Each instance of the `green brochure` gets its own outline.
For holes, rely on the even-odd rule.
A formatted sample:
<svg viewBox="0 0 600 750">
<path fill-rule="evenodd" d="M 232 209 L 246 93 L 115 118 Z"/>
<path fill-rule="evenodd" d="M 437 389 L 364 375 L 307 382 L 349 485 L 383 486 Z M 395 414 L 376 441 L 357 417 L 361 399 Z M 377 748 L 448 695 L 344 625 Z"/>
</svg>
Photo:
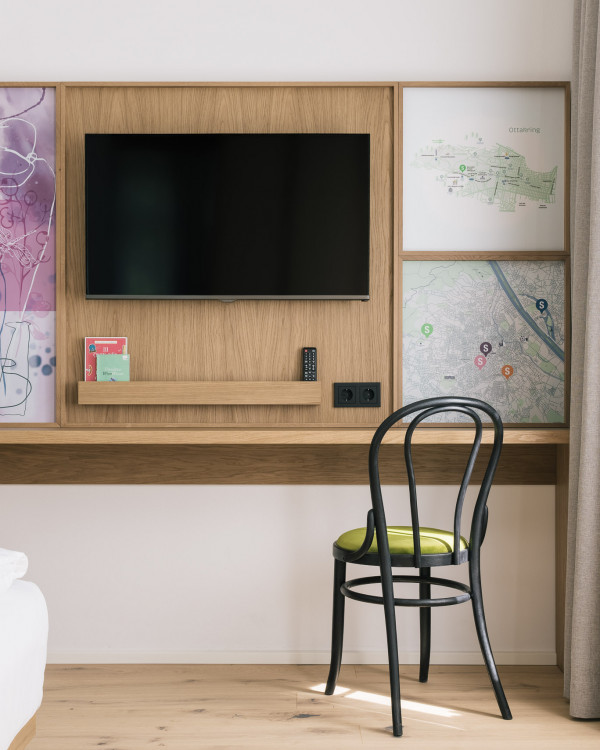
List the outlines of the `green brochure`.
<svg viewBox="0 0 600 750">
<path fill-rule="evenodd" d="M 97 354 L 97 381 L 130 381 L 130 354 Z"/>
</svg>

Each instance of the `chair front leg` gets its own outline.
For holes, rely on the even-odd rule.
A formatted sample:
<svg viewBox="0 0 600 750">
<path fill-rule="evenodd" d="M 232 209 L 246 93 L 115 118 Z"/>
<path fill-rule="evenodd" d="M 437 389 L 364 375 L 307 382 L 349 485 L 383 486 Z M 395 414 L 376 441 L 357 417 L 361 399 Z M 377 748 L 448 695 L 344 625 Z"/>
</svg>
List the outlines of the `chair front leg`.
<svg viewBox="0 0 600 750">
<path fill-rule="evenodd" d="M 393 732 L 393 736 L 402 736 L 401 704 L 396 621 L 392 572 L 391 565 L 387 566 L 383 562 L 380 568 L 381 574 L 383 601 L 385 615 L 388 655 L 391 700 Z"/>
<path fill-rule="evenodd" d="M 345 598 L 340 589 L 346 579 L 346 563 L 336 559 L 334 567 L 333 604 L 332 629 L 332 640 L 330 669 L 325 692 L 326 695 L 332 695 L 335 689 L 340 669 L 342 656 L 343 644 L 344 619 L 345 605 Z"/>
<path fill-rule="evenodd" d="M 512 719 L 512 715 L 498 674 L 489 639 L 486 624 L 483 605 L 480 574 L 480 563 L 478 554 L 474 554 L 469 566 L 469 570 L 473 612 L 479 643 L 502 717 L 507 720 Z"/>
<path fill-rule="evenodd" d="M 423 683 L 428 681 L 429 668 L 430 664 L 431 640 L 431 607 L 420 607 L 419 613 L 420 621 L 420 662 L 419 681 Z M 425 582 L 419 582 L 419 598 L 428 600 L 431 596 L 431 585 Z M 431 577 L 431 569 L 427 567 L 420 568 L 420 579 L 425 581 Z"/>
</svg>

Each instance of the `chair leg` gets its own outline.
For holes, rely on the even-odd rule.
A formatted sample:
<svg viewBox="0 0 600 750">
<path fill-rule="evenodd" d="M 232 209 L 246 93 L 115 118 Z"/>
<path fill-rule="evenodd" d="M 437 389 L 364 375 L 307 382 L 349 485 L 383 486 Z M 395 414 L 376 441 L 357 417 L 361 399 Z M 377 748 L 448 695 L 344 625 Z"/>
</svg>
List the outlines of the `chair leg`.
<svg viewBox="0 0 600 750">
<path fill-rule="evenodd" d="M 419 613 L 420 621 L 420 662 L 419 681 L 425 684 L 428 680 L 431 646 L 431 607 L 420 607 Z M 419 596 L 422 600 L 431 598 L 431 587 L 429 583 L 419 583 Z M 420 568 L 420 578 L 424 580 L 429 579 L 431 575 L 431 569 L 427 567 Z"/>
<path fill-rule="evenodd" d="M 485 619 L 482 595 L 479 562 L 478 554 L 471 561 L 469 568 L 473 612 L 478 639 L 499 708 L 503 719 L 510 720 L 512 716 L 497 670 L 490 644 Z"/>
<path fill-rule="evenodd" d="M 334 567 L 333 604 L 332 629 L 332 640 L 330 669 L 325 692 L 326 695 L 332 695 L 335 689 L 341 665 L 343 642 L 345 599 L 344 595 L 341 593 L 340 588 L 346 579 L 346 563 L 336 559 Z"/>
<path fill-rule="evenodd" d="M 400 692 L 399 665 L 394 597 L 392 572 L 391 568 L 382 563 L 381 568 L 383 603 L 385 615 L 388 655 L 393 731 L 393 736 L 402 736 L 401 703 Z"/>
</svg>

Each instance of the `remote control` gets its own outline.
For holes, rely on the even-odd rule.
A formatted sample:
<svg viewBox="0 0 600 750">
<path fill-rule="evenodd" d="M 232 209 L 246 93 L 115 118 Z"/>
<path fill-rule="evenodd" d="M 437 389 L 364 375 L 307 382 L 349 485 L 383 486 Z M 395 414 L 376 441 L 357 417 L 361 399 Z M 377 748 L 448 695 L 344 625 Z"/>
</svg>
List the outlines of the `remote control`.
<svg viewBox="0 0 600 750">
<path fill-rule="evenodd" d="M 302 351 L 302 380 L 307 381 L 317 381 L 317 352 L 315 347 L 304 347 Z"/>
</svg>

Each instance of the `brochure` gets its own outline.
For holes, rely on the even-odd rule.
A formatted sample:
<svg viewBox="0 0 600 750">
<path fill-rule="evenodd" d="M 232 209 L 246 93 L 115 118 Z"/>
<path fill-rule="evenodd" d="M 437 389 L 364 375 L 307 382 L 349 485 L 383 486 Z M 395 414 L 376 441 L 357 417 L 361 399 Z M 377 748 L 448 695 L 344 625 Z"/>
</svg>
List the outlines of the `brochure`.
<svg viewBox="0 0 600 750">
<path fill-rule="evenodd" d="M 96 368 L 96 358 L 97 354 L 127 354 L 127 337 L 85 337 L 85 362 L 84 381 L 96 381 L 97 377 Z"/>
<path fill-rule="evenodd" d="M 128 354 L 98 354 L 96 359 L 97 365 L 97 382 L 115 381 L 121 382 L 130 380 L 130 360 Z"/>
</svg>

